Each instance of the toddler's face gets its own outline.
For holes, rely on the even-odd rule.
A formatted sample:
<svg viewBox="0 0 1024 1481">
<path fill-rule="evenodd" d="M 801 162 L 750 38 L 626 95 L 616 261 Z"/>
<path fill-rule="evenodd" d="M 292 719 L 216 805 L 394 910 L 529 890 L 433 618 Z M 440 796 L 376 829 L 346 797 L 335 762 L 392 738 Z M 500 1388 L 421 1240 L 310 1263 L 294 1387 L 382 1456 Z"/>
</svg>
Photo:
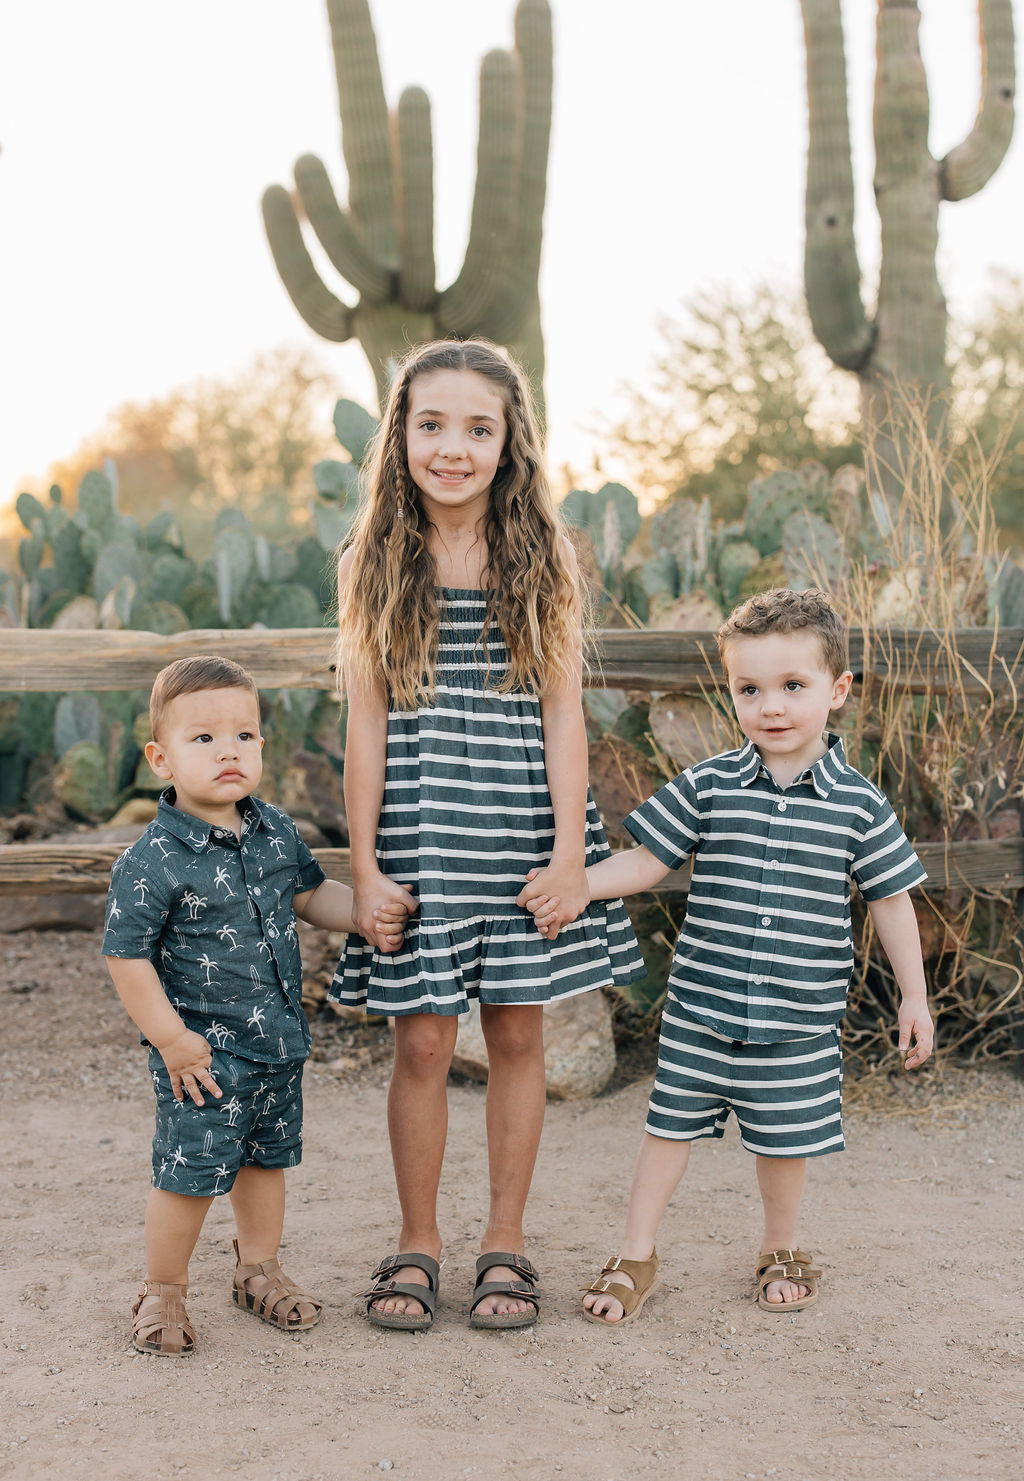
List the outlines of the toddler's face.
<svg viewBox="0 0 1024 1481">
<path fill-rule="evenodd" d="M 783 761 L 799 770 L 812 763 L 826 752 L 822 734 L 830 712 L 844 703 L 853 677 L 848 671 L 835 679 L 826 667 L 820 637 L 809 629 L 786 634 L 771 633 L 755 636 L 735 636 L 728 641 L 725 654 L 730 689 L 740 726 L 766 761 Z"/>
<path fill-rule="evenodd" d="M 235 687 L 199 691 L 177 697 L 167 706 L 160 724 L 160 735 L 146 746 L 147 759 L 157 776 L 174 783 L 179 808 L 202 818 L 207 811 L 222 814 L 257 788 L 262 774 L 262 745 L 257 698 L 247 688 Z"/>
<path fill-rule="evenodd" d="M 440 369 L 417 376 L 410 385 L 405 430 L 409 473 L 423 497 L 428 518 L 432 507 L 470 512 L 475 504 L 485 506 L 493 479 L 501 459 L 507 431 L 504 400 L 496 385 L 478 372 L 462 369 Z"/>
</svg>

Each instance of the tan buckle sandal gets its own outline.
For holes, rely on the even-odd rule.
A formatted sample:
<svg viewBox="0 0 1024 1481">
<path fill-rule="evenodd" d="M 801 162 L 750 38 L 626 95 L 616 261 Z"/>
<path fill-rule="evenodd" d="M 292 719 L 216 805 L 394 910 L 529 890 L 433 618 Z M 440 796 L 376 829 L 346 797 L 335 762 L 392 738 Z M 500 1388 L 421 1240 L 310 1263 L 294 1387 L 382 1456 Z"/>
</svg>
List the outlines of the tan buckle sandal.
<svg viewBox="0 0 1024 1481">
<path fill-rule="evenodd" d="M 134 1347 L 141 1352 L 178 1357 L 190 1355 L 195 1348 L 195 1331 L 189 1319 L 185 1306 L 187 1286 L 171 1283 L 161 1283 L 147 1280 L 142 1283 L 138 1297 L 132 1308 L 132 1338 Z M 140 1309 L 149 1297 L 157 1303 L 144 1312 Z"/>
<path fill-rule="evenodd" d="M 618 1327 L 637 1315 L 656 1285 L 659 1262 L 655 1249 L 650 1258 L 643 1261 L 628 1259 L 618 1255 L 610 1257 L 605 1263 L 598 1278 L 589 1286 L 580 1288 L 584 1293 L 607 1294 L 622 1304 L 624 1313 L 620 1321 L 611 1321 L 584 1306 L 583 1314 L 586 1319 L 604 1326 Z M 620 1269 L 634 1281 L 633 1288 L 607 1278 Z"/>
<path fill-rule="evenodd" d="M 323 1315 L 323 1307 L 285 1275 L 277 1258 L 250 1265 L 243 1265 L 240 1260 L 237 1240 L 233 1240 L 236 1259 L 232 1297 L 237 1306 L 254 1314 L 263 1321 L 282 1329 L 292 1331 L 306 1330 L 317 1324 Z M 267 1288 L 261 1292 L 248 1289 L 250 1282 L 267 1281 Z"/>
<path fill-rule="evenodd" d="M 801 1251 L 786 1248 L 760 1252 L 754 1278 L 758 1281 L 757 1302 L 760 1309 L 776 1313 L 793 1312 L 810 1306 L 818 1302 L 819 1284 L 823 1272 L 810 1264 L 810 1256 Z M 808 1286 L 808 1294 L 794 1301 L 771 1302 L 766 1299 L 765 1292 L 767 1285 L 785 1280 Z"/>
</svg>

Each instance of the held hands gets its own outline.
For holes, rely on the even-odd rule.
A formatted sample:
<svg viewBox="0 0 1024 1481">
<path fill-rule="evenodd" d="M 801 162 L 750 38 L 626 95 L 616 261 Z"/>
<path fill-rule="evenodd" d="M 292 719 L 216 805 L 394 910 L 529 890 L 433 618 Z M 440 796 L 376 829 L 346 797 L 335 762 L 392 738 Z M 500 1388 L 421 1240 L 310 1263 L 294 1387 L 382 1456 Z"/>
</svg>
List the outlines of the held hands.
<svg viewBox="0 0 1024 1481">
<path fill-rule="evenodd" d="M 918 1068 L 931 1056 L 934 1042 L 934 1029 L 932 1020 L 925 1000 L 921 998 L 903 998 L 898 1015 L 899 1035 L 899 1052 L 906 1070 Z"/>
<path fill-rule="evenodd" d="M 566 867 L 553 862 L 543 869 L 531 869 L 527 875 L 527 882 L 515 903 L 533 914 L 540 934 L 550 940 L 555 940 L 560 929 L 576 919 L 591 901 L 591 896 L 584 865 Z"/>
<path fill-rule="evenodd" d="M 219 1100 L 223 1094 L 210 1072 L 212 1053 L 208 1041 L 201 1035 L 182 1026 L 180 1033 L 167 1042 L 155 1045 L 167 1068 L 174 1097 L 180 1102 L 184 1100 L 184 1091 L 199 1107 L 205 1104 L 200 1086 Z"/>
<path fill-rule="evenodd" d="M 408 917 L 418 909 L 418 901 L 412 898 L 411 886 L 400 884 L 378 870 L 374 875 L 353 884 L 352 916 L 355 932 L 383 953 L 393 953 L 399 949 L 403 940 L 405 923 Z"/>
</svg>

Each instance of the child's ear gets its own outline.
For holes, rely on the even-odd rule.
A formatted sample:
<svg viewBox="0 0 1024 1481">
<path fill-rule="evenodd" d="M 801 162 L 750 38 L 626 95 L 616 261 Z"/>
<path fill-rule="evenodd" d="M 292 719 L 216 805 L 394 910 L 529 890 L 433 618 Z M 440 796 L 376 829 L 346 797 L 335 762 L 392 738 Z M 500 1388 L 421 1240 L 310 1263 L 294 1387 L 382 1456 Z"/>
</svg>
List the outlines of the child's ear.
<svg viewBox="0 0 1024 1481">
<path fill-rule="evenodd" d="M 158 741 L 152 740 L 144 747 L 144 753 L 149 764 L 154 773 L 163 780 L 172 780 L 172 773 L 165 754 Z"/>
<path fill-rule="evenodd" d="M 848 696 L 853 680 L 853 675 L 851 671 L 846 671 L 835 680 L 830 708 L 835 711 L 842 706 Z"/>
</svg>

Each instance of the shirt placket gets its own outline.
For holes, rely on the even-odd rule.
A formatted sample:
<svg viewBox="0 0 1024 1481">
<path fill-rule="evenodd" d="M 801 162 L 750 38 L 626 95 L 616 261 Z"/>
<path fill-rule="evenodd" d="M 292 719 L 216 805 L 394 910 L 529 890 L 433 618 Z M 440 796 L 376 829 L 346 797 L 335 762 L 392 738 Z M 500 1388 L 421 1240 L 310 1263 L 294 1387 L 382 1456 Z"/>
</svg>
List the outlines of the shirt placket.
<svg viewBox="0 0 1024 1481">
<path fill-rule="evenodd" d="M 750 1031 L 763 1030 L 768 1011 L 767 1006 L 754 1000 L 766 993 L 776 954 L 779 925 L 779 915 L 784 889 L 784 870 L 791 835 L 792 803 L 771 783 L 770 808 L 758 908 L 758 915 L 751 961 L 747 1010 Z"/>
</svg>

